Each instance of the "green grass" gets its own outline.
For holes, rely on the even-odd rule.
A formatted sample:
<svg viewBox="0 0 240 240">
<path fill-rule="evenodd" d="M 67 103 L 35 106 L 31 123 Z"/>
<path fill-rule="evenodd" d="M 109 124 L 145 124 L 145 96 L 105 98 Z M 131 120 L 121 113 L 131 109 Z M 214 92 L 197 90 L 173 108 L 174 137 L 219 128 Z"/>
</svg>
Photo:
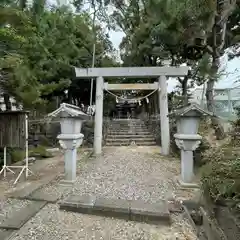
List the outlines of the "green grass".
<svg viewBox="0 0 240 240">
<path fill-rule="evenodd" d="M 39 146 L 35 148 L 29 150 L 29 157 L 32 157 L 41 158 L 39 159 L 44 158 L 49 158 L 54 156 L 49 152 L 48 152 L 44 146 Z"/>
</svg>

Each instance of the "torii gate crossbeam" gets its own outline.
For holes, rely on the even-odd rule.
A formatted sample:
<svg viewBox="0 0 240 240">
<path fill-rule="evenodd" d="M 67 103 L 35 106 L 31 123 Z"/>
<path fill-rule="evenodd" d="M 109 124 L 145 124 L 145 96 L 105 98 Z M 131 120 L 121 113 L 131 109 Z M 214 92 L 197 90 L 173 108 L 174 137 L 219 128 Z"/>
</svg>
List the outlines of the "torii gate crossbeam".
<svg viewBox="0 0 240 240">
<path fill-rule="evenodd" d="M 170 150 L 170 135 L 168 113 L 167 81 L 167 77 L 181 77 L 187 75 L 189 68 L 184 66 L 185 67 L 126 67 L 102 68 L 75 68 L 76 78 L 96 78 L 96 109 L 95 116 L 94 139 L 94 154 L 102 154 L 102 136 L 103 114 L 103 95 L 104 89 L 106 85 L 104 85 L 104 78 L 115 77 L 124 77 L 128 78 L 137 77 L 145 78 L 158 77 L 158 87 L 160 88 L 159 95 L 160 116 L 161 136 L 161 141 L 162 145 L 161 152 L 164 155 L 168 155 Z"/>
</svg>

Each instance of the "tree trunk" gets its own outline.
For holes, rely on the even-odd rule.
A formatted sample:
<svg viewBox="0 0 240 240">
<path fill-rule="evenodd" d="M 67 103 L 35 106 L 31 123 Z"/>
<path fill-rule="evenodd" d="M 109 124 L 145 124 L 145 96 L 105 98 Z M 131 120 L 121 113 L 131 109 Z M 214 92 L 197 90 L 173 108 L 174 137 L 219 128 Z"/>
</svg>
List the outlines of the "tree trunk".
<svg viewBox="0 0 240 240">
<path fill-rule="evenodd" d="M 206 94 L 207 108 L 209 112 L 213 112 L 214 114 L 214 97 L 213 95 L 214 81 L 215 83 L 214 79 L 210 78 L 207 82 Z"/>
<path fill-rule="evenodd" d="M 219 50 L 217 46 L 217 25 L 218 19 L 216 15 L 215 19 L 215 23 L 212 28 L 212 60 L 211 69 L 212 74 L 209 78 L 208 82 L 207 83 L 206 94 L 207 108 L 209 112 L 215 113 L 214 104 L 214 94 L 213 89 L 214 91 L 214 85 L 218 71 L 219 67 L 219 56 L 220 58 Z M 213 116 L 211 120 L 212 124 L 213 129 L 214 128 L 216 139 L 219 140 L 224 139 L 225 135 L 223 127 L 217 117 Z"/>
<path fill-rule="evenodd" d="M 181 79 L 179 76 L 178 80 L 181 86 L 181 104 L 186 105 L 188 104 L 188 81 L 189 77 L 188 75 L 183 78 L 185 79 Z"/>
<path fill-rule="evenodd" d="M 157 92 L 154 93 L 154 97 L 155 101 L 154 99 L 155 107 L 154 105 L 155 111 L 155 115 L 158 115 L 158 109 L 159 111 L 158 102 L 158 95 L 155 93 Z"/>
<path fill-rule="evenodd" d="M 207 108 L 209 112 L 215 113 L 214 104 L 214 86 L 215 80 L 214 75 L 217 74 L 218 70 L 218 63 L 219 59 L 215 54 L 213 57 L 212 64 L 211 69 L 212 67 L 213 73 L 214 73 L 212 77 L 210 77 L 207 83 L 206 94 Z M 212 126 L 214 128 L 215 134 L 217 140 L 221 140 L 225 138 L 225 135 L 223 127 L 217 117 L 213 116 L 211 120 Z"/>
<path fill-rule="evenodd" d="M 27 6 L 27 0 L 20 0 L 19 3 L 19 5 L 20 9 L 24 10 Z"/>
<path fill-rule="evenodd" d="M 183 105 L 187 105 L 188 103 L 188 93 L 187 89 L 188 91 L 187 85 L 188 81 L 188 77 L 186 77 L 188 76 L 184 77 L 183 81 L 181 82 L 182 88 Z"/>
<path fill-rule="evenodd" d="M 11 111 L 12 110 L 11 101 L 10 103 L 10 98 L 9 94 L 5 93 L 3 95 L 4 99 L 4 103 L 6 107 L 6 111 Z"/>
</svg>

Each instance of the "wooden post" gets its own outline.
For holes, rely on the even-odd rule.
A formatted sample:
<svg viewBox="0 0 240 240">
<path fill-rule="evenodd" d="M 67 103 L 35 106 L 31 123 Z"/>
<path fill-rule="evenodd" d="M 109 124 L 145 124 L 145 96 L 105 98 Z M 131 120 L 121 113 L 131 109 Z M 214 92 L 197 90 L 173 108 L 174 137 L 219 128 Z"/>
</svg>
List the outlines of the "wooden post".
<svg viewBox="0 0 240 240">
<path fill-rule="evenodd" d="M 157 93 L 154 93 L 154 107 L 155 111 L 154 114 L 157 115 L 158 115 L 159 111 L 159 107 L 157 106 L 159 106 L 158 102 L 158 98 Z"/>
<path fill-rule="evenodd" d="M 160 117 L 161 135 L 161 142 L 162 148 L 161 153 L 164 155 L 169 155 L 170 147 L 170 132 L 169 127 L 168 108 L 168 104 L 167 85 L 167 81 L 166 76 L 160 76 L 159 79 L 159 84 L 160 88 L 159 95 Z"/>
<path fill-rule="evenodd" d="M 102 134 L 103 116 L 103 93 L 104 81 L 103 77 L 99 76 L 96 80 L 96 101 L 95 99 L 96 105 L 95 119 L 94 134 L 94 153 L 97 155 L 102 153 Z"/>
</svg>

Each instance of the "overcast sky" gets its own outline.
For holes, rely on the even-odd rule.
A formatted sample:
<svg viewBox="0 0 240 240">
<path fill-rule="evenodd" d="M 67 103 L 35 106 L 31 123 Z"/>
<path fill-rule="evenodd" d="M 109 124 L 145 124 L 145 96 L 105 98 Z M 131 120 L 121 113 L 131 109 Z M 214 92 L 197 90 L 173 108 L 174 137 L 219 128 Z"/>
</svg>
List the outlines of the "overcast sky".
<svg viewBox="0 0 240 240">
<path fill-rule="evenodd" d="M 225 71 L 218 81 L 215 85 L 215 88 L 233 88 L 236 86 L 240 85 L 240 59 L 236 58 L 230 61 L 228 61 L 228 59 L 227 55 L 224 55 L 221 60 L 222 64 L 221 68 Z M 113 43 L 114 47 L 119 50 L 119 45 L 124 35 L 122 32 L 118 32 L 110 31 L 109 34 L 110 34 L 110 38 Z M 168 81 L 168 91 L 172 91 L 176 86 L 178 82 L 176 80 L 172 79 Z"/>
</svg>

